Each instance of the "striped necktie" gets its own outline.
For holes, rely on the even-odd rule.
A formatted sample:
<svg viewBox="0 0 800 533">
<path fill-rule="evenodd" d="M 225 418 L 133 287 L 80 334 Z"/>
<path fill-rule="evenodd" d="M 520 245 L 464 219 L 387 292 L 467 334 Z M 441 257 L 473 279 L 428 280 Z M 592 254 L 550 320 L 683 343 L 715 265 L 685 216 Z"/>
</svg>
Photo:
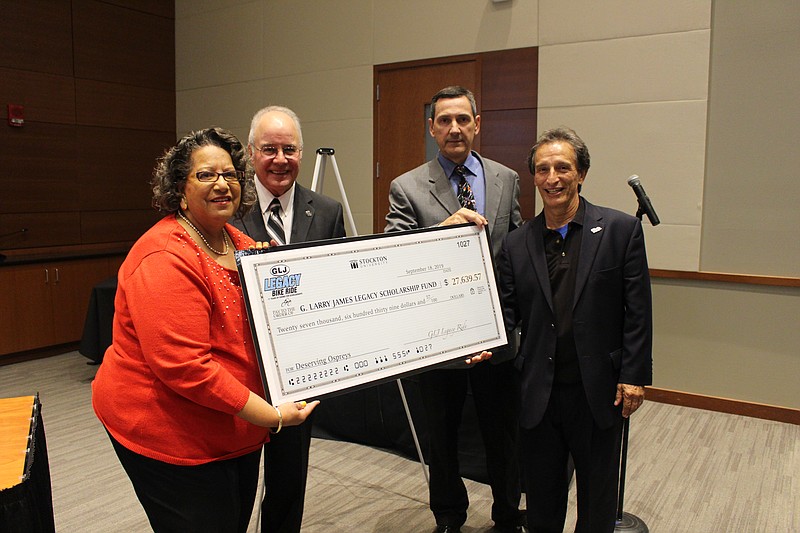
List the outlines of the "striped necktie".
<svg viewBox="0 0 800 533">
<path fill-rule="evenodd" d="M 457 197 L 461 206 L 474 211 L 476 210 L 476 202 L 470 186 L 465 177 L 467 173 L 467 168 L 463 165 L 457 165 L 453 171 L 454 175 L 458 176 L 458 180 Z"/>
<path fill-rule="evenodd" d="M 271 202 L 268 209 L 269 213 L 266 228 L 270 238 L 275 240 L 279 245 L 283 245 L 286 241 L 283 224 L 280 214 L 281 205 L 279 199 L 275 198 Z"/>
</svg>

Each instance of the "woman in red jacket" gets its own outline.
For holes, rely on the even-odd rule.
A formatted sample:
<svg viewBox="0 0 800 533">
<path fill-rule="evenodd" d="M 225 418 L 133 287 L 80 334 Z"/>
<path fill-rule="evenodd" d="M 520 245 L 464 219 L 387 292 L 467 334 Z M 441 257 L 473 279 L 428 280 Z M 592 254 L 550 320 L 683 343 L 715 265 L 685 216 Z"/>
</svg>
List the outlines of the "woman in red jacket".
<svg viewBox="0 0 800 533">
<path fill-rule="evenodd" d="M 257 488 L 261 446 L 268 440 L 269 428 L 276 433 L 284 426 L 301 424 L 319 402 L 298 402 L 271 406 L 265 399 L 233 251 L 254 246 L 254 241 L 226 222 L 235 214 L 246 211 L 256 198 L 251 175 L 246 177 L 247 159 L 243 146 L 232 134 L 216 127 L 187 134 L 160 159 L 152 181 L 154 206 L 166 215 L 133 245 L 118 273 L 112 346 L 107 351 L 93 384 L 93 408 L 108 432 L 116 452 L 155 531 L 246 532 Z"/>
</svg>

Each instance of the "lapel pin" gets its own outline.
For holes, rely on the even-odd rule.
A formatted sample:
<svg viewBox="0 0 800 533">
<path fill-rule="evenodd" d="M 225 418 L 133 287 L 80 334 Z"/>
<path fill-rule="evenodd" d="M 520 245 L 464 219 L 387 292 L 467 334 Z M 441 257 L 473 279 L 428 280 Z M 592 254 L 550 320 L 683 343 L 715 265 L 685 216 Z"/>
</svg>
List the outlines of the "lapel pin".
<svg viewBox="0 0 800 533">
<path fill-rule="evenodd" d="M 599 232 L 603 229 L 599 226 L 593 228 L 592 227 L 590 231 L 594 234 Z"/>
<path fill-rule="evenodd" d="M 305 213 L 307 217 L 311 217 L 312 216 L 312 212 L 311 211 L 307 209 L 306 211 L 305 209 Z"/>
</svg>

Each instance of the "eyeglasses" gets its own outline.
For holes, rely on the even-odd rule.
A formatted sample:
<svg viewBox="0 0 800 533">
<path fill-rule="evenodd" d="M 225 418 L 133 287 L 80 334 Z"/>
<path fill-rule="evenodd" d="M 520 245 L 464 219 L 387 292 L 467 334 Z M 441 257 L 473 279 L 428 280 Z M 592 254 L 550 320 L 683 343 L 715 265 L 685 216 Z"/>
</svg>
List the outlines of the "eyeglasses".
<svg viewBox="0 0 800 533">
<path fill-rule="evenodd" d="M 302 150 L 294 145 L 277 146 L 268 144 L 255 149 L 258 151 L 265 157 L 269 158 L 273 158 L 277 156 L 281 151 L 286 159 L 292 159 L 297 158 Z"/>
<path fill-rule="evenodd" d="M 221 177 L 228 183 L 238 182 L 240 183 L 244 181 L 245 177 L 245 172 L 240 170 L 234 170 L 232 171 L 219 172 L 211 171 L 197 171 L 195 174 L 196 179 L 201 182 L 207 183 L 216 182 Z"/>
</svg>

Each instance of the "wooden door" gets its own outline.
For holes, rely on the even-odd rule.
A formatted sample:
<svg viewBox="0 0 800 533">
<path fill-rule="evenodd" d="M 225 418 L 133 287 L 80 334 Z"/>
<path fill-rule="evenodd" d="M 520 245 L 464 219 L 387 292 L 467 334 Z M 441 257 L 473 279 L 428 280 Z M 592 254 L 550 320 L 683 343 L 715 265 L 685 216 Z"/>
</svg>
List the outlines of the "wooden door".
<svg viewBox="0 0 800 533">
<path fill-rule="evenodd" d="M 426 137 L 429 137 L 425 105 L 430 104 L 431 97 L 442 88 L 452 85 L 461 85 L 473 91 L 479 101 L 480 96 L 477 87 L 480 77 L 480 64 L 477 58 L 460 56 L 457 60 L 429 64 L 404 66 L 400 64 L 395 66 L 375 66 L 374 147 L 375 173 L 376 177 L 373 192 L 373 232 L 382 233 L 385 226 L 385 217 L 388 212 L 389 187 L 392 180 L 401 174 L 426 162 Z M 480 135 L 472 147 L 480 151 Z"/>
</svg>

